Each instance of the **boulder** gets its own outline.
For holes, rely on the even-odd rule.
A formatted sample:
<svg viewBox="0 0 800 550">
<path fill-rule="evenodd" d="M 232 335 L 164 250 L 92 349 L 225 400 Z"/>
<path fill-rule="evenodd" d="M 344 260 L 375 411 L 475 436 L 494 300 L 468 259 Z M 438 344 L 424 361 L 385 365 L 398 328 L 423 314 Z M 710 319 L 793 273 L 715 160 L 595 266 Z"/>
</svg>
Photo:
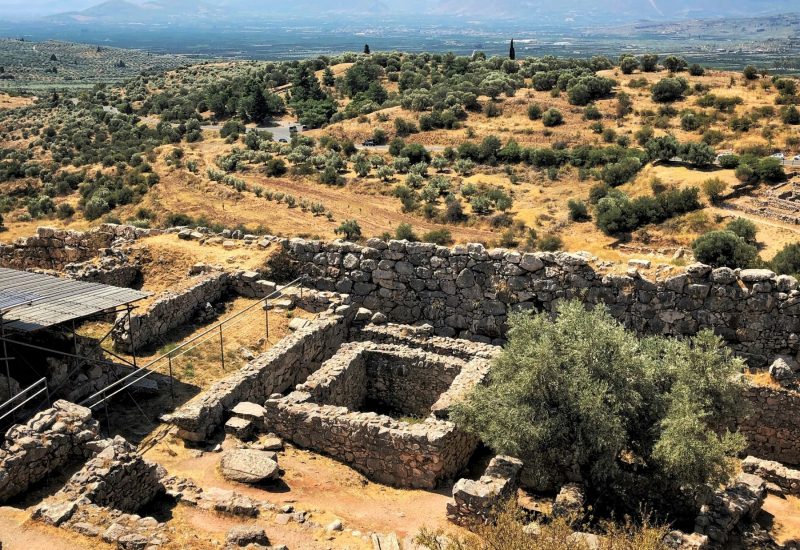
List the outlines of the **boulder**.
<svg viewBox="0 0 800 550">
<path fill-rule="evenodd" d="M 279 478 L 280 472 L 277 462 L 271 458 L 275 454 L 252 449 L 235 449 L 224 453 L 220 463 L 222 475 L 227 479 L 241 483 L 254 484 L 275 480 Z"/>
<path fill-rule="evenodd" d="M 269 540 L 264 530 L 255 526 L 237 526 L 230 529 L 226 536 L 226 543 L 230 545 L 241 547 L 245 547 L 251 544 L 256 544 L 265 546 L 269 544 Z"/>
</svg>

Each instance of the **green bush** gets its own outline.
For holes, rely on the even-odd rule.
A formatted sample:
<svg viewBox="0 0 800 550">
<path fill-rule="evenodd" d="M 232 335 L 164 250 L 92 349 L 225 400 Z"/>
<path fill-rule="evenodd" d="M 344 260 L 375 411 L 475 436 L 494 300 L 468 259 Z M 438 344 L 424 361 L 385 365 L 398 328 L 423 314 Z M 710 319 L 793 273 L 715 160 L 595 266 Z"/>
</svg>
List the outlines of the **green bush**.
<svg viewBox="0 0 800 550">
<path fill-rule="evenodd" d="M 800 244 L 796 243 L 791 243 L 784 246 L 776 255 L 770 263 L 771 268 L 778 274 L 796 275 L 800 274 Z"/>
<path fill-rule="evenodd" d="M 758 256 L 756 247 L 750 244 L 746 240 L 734 233 L 727 231 L 712 231 L 698 237 L 693 244 L 694 257 L 700 262 L 715 267 L 747 268 L 753 265 Z"/>
<path fill-rule="evenodd" d="M 450 417 L 460 426 L 481 438 L 495 453 L 516 456 L 524 461 L 526 482 L 540 488 L 558 487 L 567 477 L 577 476 L 587 484 L 594 498 L 636 510 L 643 501 L 660 510 L 682 509 L 692 498 L 728 480 L 733 473 L 733 456 L 745 446 L 743 437 L 716 429 L 739 413 L 742 386 L 734 377 L 744 369 L 744 362 L 733 355 L 711 331 L 702 331 L 691 339 L 679 340 L 656 337 L 640 339 L 623 328 L 601 305 L 587 311 L 578 300 L 557 304 L 555 321 L 550 313 L 510 315 L 507 345 L 492 367 L 487 385 L 475 388 L 465 402 L 456 405 Z"/>
<path fill-rule="evenodd" d="M 396 229 L 395 233 L 395 237 L 397 240 L 418 241 L 420 240 L 413 230 L 412 226 L 407 223 L 400 223 Z"/>
<path fill-rule="evenodd" d="M 688 83 L 682 78 L 664 78 L 654 85 L 651 91 L 653 101 L 660 103 L 674 102 L 682 99 L 683 95 L 688 89 Z"/>
<path fill-rule="evenodd" d="M 578 222 L 583 221 L 590 219 L 586 203 L 580 200 L 574 199 L 570 199 L 568 202 L 569 216 L 570 220 Z"/>
<path fill-rule="evenodd" d="M 753 245 L 756 241 L 757 227 L 753 222 L 745 218 L 739 217 L 729 222 L 726 226 L 726 230 L 736 234 L 747 242 Z"/>
<path fill-rule="evenodd" d="M 563 123 L 563 116 L 559 110 L 551 108 L 543 113 L 542 117 L 542 121 L 545 127 L 552 127 L 557 126 Z"/>
<path fill-rule="evenodd" d="M 537 104 L 532 104 L 528 106 L 527 115 L 530 120 L 539 120 L 542 116 L 542 108 Z"/>
<path fill-rule="evenodd" d="M 422 241 L 436 244 L 442 246 L 446 246 L 452 244 L 453 242 L 452 236 L 450 231 L 444 228 L 432 230 L 424 234 L 422 238 Z"/>
<path fill-rule="evenodd" d="M 344 239 L 348 241 L 354 241 L 360 239 L 362 235 L 361 228 L 356 220 L 346 220 L 338 227 L 333 231 L 338 235 L 343 235 Z"/>
</svg>

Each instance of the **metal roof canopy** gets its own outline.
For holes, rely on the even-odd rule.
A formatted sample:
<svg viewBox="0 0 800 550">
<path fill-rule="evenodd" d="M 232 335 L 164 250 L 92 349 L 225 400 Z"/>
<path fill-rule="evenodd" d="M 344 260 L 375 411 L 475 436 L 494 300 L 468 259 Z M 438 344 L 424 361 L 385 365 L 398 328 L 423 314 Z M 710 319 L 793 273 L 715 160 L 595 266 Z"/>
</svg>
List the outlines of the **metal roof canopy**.
<svg viewBox="0 0 800 550">
<path fill-rule="evenodd" d="M 123 306 L 127 306 L 149 296 L 149 294 L 129 289 L 96 283 L 91 283 L 41 274 L 5 268 L 0 268 L 0 317 L 4 328 L 22 332 L 31 332 L 63 323 L 88 317 Z"/>
</svg>

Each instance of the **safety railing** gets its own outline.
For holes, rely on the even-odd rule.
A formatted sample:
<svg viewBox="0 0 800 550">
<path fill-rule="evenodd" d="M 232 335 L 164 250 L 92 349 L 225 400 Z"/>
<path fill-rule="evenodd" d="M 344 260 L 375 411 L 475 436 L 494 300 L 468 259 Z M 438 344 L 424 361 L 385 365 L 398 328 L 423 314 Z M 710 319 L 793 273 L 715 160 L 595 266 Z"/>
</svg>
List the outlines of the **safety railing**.
<svg viewBox="0 0 800 550">
<path fill-rule="evenodd" d="M 239 321 L 247 313 L 263 304 L 265 312 L 265 333 L 269 337 L 269 301 L 279 297 L 288 288 L 297 287 L 302 291 L 302 285 L 303 277 L 299 277 L 233 315 L 213 325 L 199 334 L 181 343 L 173 349 L 163 354 L 84 399 L 80 404 L 92 409 L 104 403 L 122 392 L 126 391 L 156 373 L 168 374 L 171 381 L 174 379 L 172 365 L 173 361 L 197 348 L 204 343 L 216 338 L 220 339 L 220 359 L 224 371 L 225 361 L 223 338 L 223 331 Z"/>
<path fill-rule="evenodd" d="M 0 413 L 9 408 L 0 418 L 1 423 L 8 417 L 42 394 L 46 394 L 48 404 L 50 400 L 47 380 L 43 377 L 18 393 L 0 405 Z M 24 400 L 19 401 L 24 398 Z"/>
</svg>

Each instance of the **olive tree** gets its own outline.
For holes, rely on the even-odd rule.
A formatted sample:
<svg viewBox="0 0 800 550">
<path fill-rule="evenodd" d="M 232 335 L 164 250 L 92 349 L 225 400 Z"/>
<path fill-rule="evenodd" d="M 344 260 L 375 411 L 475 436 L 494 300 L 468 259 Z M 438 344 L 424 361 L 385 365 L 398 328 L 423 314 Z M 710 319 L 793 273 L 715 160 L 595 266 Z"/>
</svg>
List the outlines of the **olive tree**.
<svg viewBox="0 0 800 550">
<path fill-rule="evenodd" d="M 451 416 L 457 424 L 476 435 L 496 452 L 520 457 L 526 465 L 525 480 L 541 487 L 554 487 L 568 479 L 584 481 L 594 496 L 630 509 L 645 501 L 670 508 L 728 479 L 732 473 L 731 457 L 744 447 L 741 435 L 714 429 L 737 414 L 742 386 L 734 376 L 745 367 L 741 359 L 735 358 L 711 331 L 703 331 L 690 339 L 679 340 L 662 337 L 639 338 L 619 324 L 602 305 L 588 311 L 578 300 L 557 304 L 555 321 L 550 314 L 517 313 L 511 316 L 507 345 L 491 367 L 488 384 L 475 388 L 464 402 L 456 406 Z"/>
</svg>

